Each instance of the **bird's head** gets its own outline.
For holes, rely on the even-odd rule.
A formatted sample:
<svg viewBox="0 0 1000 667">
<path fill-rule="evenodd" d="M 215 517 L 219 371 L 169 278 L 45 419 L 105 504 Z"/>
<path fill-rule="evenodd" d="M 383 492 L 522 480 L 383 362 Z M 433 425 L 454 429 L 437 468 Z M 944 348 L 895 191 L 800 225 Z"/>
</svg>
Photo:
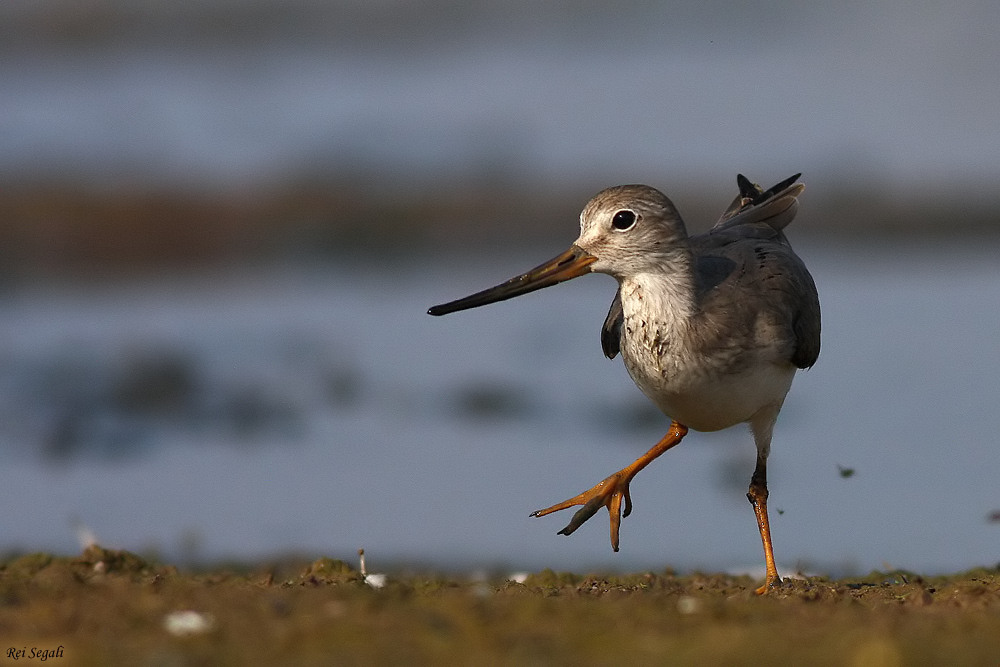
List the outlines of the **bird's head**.
<svg viewBox="0 0 1000 667">
<path fill-rule="evenodd" d="M 590 200 L 581 213 L 580 222 L 580 235 L 574 245 L 596 259 L 589 267 L 591 271 L 609 274 L 619 279 L 648 271 L 654 271 L 675 256 L 679 248 L 685 247 L 687 234 L 684 224 L 672 202 L 660 191 L 645 185 L 622 185 L 603 190 Z"/>
<path fill-rule="evenodd" d="M 442 315 L 508 299 L 592 272 L 606 273 L 619 279 L 642 272 L 655 270 L 671 260 L 685 244 L 687 235 L 683 222 L 669 199 L 656 189 L 643 185 L 624 185 L 605 189 L 590 200 L 581 213 L 579 237 L 567 251 L 529 271 L 496 286 L 461 299 L 429 308 L 429 315 Z"/>
</svg>

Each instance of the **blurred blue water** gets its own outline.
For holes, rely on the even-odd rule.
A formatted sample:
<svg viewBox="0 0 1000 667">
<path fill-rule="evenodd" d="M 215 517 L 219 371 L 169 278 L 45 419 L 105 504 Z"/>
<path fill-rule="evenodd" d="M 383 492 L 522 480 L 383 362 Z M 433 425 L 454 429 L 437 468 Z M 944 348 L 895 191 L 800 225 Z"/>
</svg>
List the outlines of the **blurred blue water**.
<svg viewBox="0 0 1000 667">
<path fill-rule="evenodd" d="M 633 484 L 634 514 L 623 522 L 621 554 L 609 550 L 606 519 L 599 515 L 570 538 L 555 535 L 569 517 L 528 518 L 528 512 L 575 494 L 630 461 L 660 437 L 668 422 L 648 409 L 618 360 L 609 363 L 600 353 L 598 331 L 615 286 L 608 277 L 589 277 L 508 302 L 440 319 L 426 316 L 425 307 L 498 282 L 557 252 L 534 255 L 443 256 L 173 277 L 123 284 L 33 287 L 7 292 L 0 300 L 0 502 L 5 508 L 0 548 L 76 552 L 75 523 L 82 522 L 110 547 L 159 550 L 167 558 L 257 557 L 292 552 L 350 557 L 359 546 L 376 558 L 464 567 L 744 568 L 760 563 L 760 542 L 744 493 L 754 461 L 751 440 L 741 427 L 714 434 L 695 434 L 638 476 Z M 834 244 L 792 237 L 819 284 L 824 312 L 824 348 L 817 367 L 797 377 L 776 430 L 770 472 L 773 534 L 780 565 L 864 570 L 887 566 L 941 571 L 996 563 L 1000 555 L 1000 527 L 987 519 L 999 507 L 996 380 L 1000 365 L 1000 277 L 993 248 L 965 246 Z M 857 471 L 844 479 L 838 465 Z"/>
<path fill-rule="evenodd" d="M 993 28 L 1000 20 L 1000 4 L 972 0 L 914 5 L 896 0 L 840 4 L 772 2 L 763 7 L 704 2 L 547 5 L 516 0 L 460 7 L 448 2 L 271 2 L 133 3 L 110 0 L 89 11 L 72 2 L 50 0 L 0 6 L 5 28 L 0 83 L 0 177 L 10 180 L 52 177 L 104 184 L 169 183 L 205 188 L 264 184 L 318 171 L 368 176 L 371 189 L 424 187 L 442 177 L 529 178 L 557 182 L 675 182 L 735 171 L 782 174 L 805 170 L 814 181 L 863 186 L 871 181 L 905 195 L 918 188 L 977 195 L 1000 176 L 1000 143 L 994 111 L 1000 104 L 994 66 L 1000 55 Z"/>
</svg>

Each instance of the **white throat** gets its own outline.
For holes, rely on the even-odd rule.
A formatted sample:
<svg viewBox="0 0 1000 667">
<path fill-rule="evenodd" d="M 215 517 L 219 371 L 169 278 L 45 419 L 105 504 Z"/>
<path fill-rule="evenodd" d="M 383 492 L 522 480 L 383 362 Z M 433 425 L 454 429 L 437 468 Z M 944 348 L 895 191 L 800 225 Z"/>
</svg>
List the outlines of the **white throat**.
<svg viewBox="0 0 1000 667">
<path fill-rule="evenodd" d="M 626 319 L 641 319 L 651 324 L 655 322 L 671 329 L 681 326 L 696 313 L 696 309 L 693 279 L 689 272 L 680 267 L 672 267 L 671 270 L 637 274 L 621 281 L 621 295 L 624 315 Z"/>
</svg>

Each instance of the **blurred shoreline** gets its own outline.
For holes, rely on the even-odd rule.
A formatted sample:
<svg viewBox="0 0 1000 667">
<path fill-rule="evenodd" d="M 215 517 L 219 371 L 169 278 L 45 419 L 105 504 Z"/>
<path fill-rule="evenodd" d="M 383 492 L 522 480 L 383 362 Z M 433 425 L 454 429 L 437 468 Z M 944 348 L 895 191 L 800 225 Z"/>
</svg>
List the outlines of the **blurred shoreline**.
<svg viewBox="0 0 1000 667">
<path fill-rule="evenodd" d="M 69 183 L 7 186 L 0 189 L 0 252 L 3 279 L 70 276 L 81 274 L 119 276 L 150 270 L 177 269 L 278 260 L 313 260 L 349 255 L 462 251 L 494 247 L 562 246 L 575 238 L 577 215 L 589 196 L 583 188 L 543 188 L 528 184 L 457 184 L 453 181 L 407 193 L 373 191 L 355 181 L 335 181 L 328 185 L 318 178 L 307 182 L 237 191 L 205 193 L 149 188 L 89 188 Z M 791 236 L 869 243 L 995 241 L 1000 228 L 991 205 L 963 200 L 952 201 L 931 196 L 896 201 L 871 191 L 839 190 L 802 179 L 809 185 Z M 687 187 L 673 197 L 693 234 L 709 227 L 729 202 Z"/>
</svg>

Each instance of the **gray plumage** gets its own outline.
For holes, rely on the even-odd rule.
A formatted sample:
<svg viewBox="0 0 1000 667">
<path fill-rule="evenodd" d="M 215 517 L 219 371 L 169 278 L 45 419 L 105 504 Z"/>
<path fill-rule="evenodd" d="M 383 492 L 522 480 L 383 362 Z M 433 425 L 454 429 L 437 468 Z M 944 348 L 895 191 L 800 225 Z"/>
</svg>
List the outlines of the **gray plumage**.
<svg viewBox="0 0 1000 667">
<path fill-rule="evenodd" d="M 740 193 L 708 233 L 689 238 L 688 243 L 695 261 L 695 281 L 700 309 L 699 318 L 705 321 L 715 320 L 712 313 L 730 312 L 734 305 L 747 303 L 748 292 L 756 295 L 748 302 L 759 305 L 759 294 L 763 291 L 772 297 L 765 300 L 769 307 L 786 312 L 784 319 L 790 326 L 789 360 L 799 369 L 811 368 L 819 354 L 821 321 L 818 297 L 814 282 L 801 260 L 795 255 L 782 231 L 793 219 L 797 210 L 797 196 L 805 186 L 793 186 L 798 174 L 765 192 L 739 174 Z M 601 331 L 601 343 L 604 355 L 613 360 L 621 350 L 623 318 L 620 288 L 614 298 Z M 742 318 L 748 322 L 756 317 L 755 312 L 746 312 Z"/>
</svg>

